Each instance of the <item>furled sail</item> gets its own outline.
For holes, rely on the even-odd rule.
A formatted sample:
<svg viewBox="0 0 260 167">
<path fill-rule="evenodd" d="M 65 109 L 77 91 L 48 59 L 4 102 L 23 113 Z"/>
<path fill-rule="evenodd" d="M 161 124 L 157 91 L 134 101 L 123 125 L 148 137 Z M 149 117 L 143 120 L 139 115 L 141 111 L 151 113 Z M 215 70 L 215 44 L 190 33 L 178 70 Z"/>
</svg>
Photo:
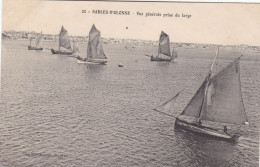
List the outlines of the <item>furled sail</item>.
<svg viewBox="0 0 260 167">
<path fill-rule="evenodd" d="M 35 47 L 36 45 L 36 48 L 39 44 L 43 36 L 42 31 L 41 33 L 36 39 Z"/>
<path fill-rule="evenodd" d="M 165 54 L 163 55 L 171 57 L 170 48 L 170 43 L 169 36 L 165 33 L 162 31 L 160 36 L 159 43 L 159 54 Z"/>
<path fill-rule="evenodd" d="M 68 33 L 66 29 L 62 26 L 59 36 L 59 46 L 61 46 L 67 49 L 71 49 L 71 45 L 69 39 Z"/>
<path fill-rule="evenodd" d="M 96 29 L 95 25 L 93 25 L 89 33 L 89 38 L 87 52 L 87 60 L 100 59 L 107 59 L 106 55 L 105 54 L 103 49 L 102 42 L 101 38 L 100 31 Z"/>
<path fill-rule="evenodd" d="M 239 58 L 230 64 L 220 72 L 210 79 L 207 90 L 204 104 L 202 108 L 201 115 L 201 119 L 217 122 L 230 123 L 238 124 L 239 123 L 243 123 L 247 122 L 247 120 L 244 108 L 241 90 L 240 79 Z"/>
</svg>

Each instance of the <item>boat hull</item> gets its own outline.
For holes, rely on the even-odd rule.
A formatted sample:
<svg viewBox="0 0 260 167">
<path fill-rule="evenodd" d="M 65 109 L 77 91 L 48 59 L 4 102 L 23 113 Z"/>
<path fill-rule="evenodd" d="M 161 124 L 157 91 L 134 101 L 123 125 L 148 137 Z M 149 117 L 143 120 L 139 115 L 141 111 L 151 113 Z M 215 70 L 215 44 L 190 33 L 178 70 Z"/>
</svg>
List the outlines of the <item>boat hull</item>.
<svg viewBox="0 0 260 167">
<path fill-rule="evenodd" d="M 31 46 L 28 46 L 28 50 L 43 50 L 43 48 L 39 48 Z"/>
<path fill-rule="evenodd" d="M 191 131 L 191 132 L 199 134 L 204 135 L 211 137 L 225 140 L 236 141 L 241 136 L 237 135 L 230 135 L 224 132 L 223 130 L 221 131 L 218 129 L 211 128 L 206 126 L 200 125 L 197 123 L 189 123 L 182 120 L 177 117 L 175 122 L 175 126 L 176 128 L 180 128 Z"/>
<path fill-rule="evenodd" d="M 81 60 L 79 60 L 78 58 L 77 63 L 82 64 L 93 64 L 104 65 L 108 62 L 105 60 L 93 60 L 89 61 L 85 60 L 87 61 Z"/>
<path fill-rule="evenodd" d="M 155 61 L 168 62 L 172 61 L 172 59 L 165 59 L 153 56 L 151 56 L 151 61 Z"/>
<path fill-rule="evenodd" d="M 71 55 L 75 52 L 71 51 L 62 51 L 56 50 L 52 48 L 51 51 L 53 54 L 58 54 Z"/>
</svg>

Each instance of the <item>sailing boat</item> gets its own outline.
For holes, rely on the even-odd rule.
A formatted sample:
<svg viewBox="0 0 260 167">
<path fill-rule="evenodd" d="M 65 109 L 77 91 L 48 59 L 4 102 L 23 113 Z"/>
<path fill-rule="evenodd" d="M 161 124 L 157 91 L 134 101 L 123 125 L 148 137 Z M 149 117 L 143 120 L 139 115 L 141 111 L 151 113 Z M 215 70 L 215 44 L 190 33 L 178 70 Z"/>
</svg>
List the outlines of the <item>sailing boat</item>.
<svg viewBox="0 0 260 167">
<path fill-rule="evenodd" d="M 74 53 L 71 49 L 71 45 L 69 39 L 68 33 L 66 29 L 62 26 L 59 36 L 59 50 L 56 50 L 52 48 L 51 51 L 54 54 L 61 54 L 70 55 Z M 65 49 L 69 49 L 72 51 L 62 51 L 61 52 L 60 47 L 67 48 Z"/>
<path fill-rule="evenodd" d="M 172 59 L 174 59 L 178 57 L 178 53 L 176 49 L 174 48 L 173 47 L 172 55 Z"/>
<path fill-rule="evenodd" d="M 153 56 L 152 54 L 151 59 L 151 61 L 168 61 L 168 62 L 174 59 L 172 56 L 170 52 L 170 43 L 169 36 L 165 33 L 162 31 L 160 36 L 159 43 L 158 55 L 157 56 Z"/>
<path fill-rule="evenodd" d="M 40 43 L 43 36 L 42 31 L 39 36 L 36 38 L 35 47 L 33 46 L 31 46 L 31 43 L 32 37 L 30 37 L 30 45 L 28 47 L 28 50 L 43 50 L 43 48 L 42 47 L 38 47 Z"/>
<path fill-rule="evenodd" d="M 245 111 L 242 97 L 240 79 L 239 61 L 241 56 L 228 65 L 215 75 L 211 76 L 214 63 L 218 54 L 218 49 L 216 55 L 207 76 L 204 81 L 182 113 L 176 118 L 175 125 L 176 127 L 180 127 L 191 131 L 210 136 L 225 139 L 232 140 L 236 140 L 242 135 L 232 130 L 234 126 L 238 129 L 239 125 L 248 125 L 248 122 Z M 227 126 L 231 127 L 231 129 L 227 131 Z"/>
<path fill-rule="evenodd" d="M 79 58 L 78 52 L 79 53 L 80 52 L 78 46 L 78 41 L 74 39 L 73 40 L 73 46 L 72 51 L 75 53 L 69 57 L 72 57 Z"/>
<path fill-rule="evenodd" d="M 96 29 L 94 23 L 89 33 L 89 37 L 87 51 L 87 57 L 85 58 L 78 58 L 78 63 L 91 64 L 106 64 L 107 62 L 108 61 L 103 59 L 107 59 L 107 58 L 104 52 L 101 39 L 100 31 Z"/>
<path fill-rule="evenodd" d="M 78 43 L 78 41 L 77 40 L 73 40 L 73 49 L 72 49 L 75 53 L 78 52 L 79 52 Z"/>
</svg>

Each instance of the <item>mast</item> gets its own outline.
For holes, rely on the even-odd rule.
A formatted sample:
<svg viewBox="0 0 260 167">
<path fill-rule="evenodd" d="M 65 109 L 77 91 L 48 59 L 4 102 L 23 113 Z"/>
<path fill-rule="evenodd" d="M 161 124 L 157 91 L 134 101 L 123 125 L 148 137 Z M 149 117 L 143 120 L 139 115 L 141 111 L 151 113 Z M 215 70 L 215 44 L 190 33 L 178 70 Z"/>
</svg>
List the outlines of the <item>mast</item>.
<svg viewBox="0 0 260 167">
<path fill-rule="evenodd" d="M 242 97 L 240 77 L 240 65 L 239 67 L 240 58 L 236 58 L 235 60 L 228 65 L 215 75 L 210 78 L 210 80 L 206 98 L 205 97 L 205 102 L 201 114 L 200 119 L 209 121 L 236 124 L 243 124 L 248 121 L 246 115 Z"/>
<path fill-rule="evenodd" d="M 207 95 L 209 83 L 211 76 L 214 64 L 218 55 L 219 51 L 219 47 L 217 47 L 217 49 L 215 57 L 213 61 L 210 69 L 206 78 L 207 81 L 206 86 L 204 93 L 204 95 L 202 103 L 199 114 L 198 121 L 200 121 L 202 111 L 205 101 L 205 99 Z"/>
<path fill-rule="evenodd" d="M 181 115 L 191 116 L 197 119 L 198 123 L 201 123 L 201 120 L 211 121 L 220 123 L 239 124 L 248 124 L 248 122 L 243 102 L 241 87 L 240 74 L 240 56 L 219 71 L 219 72 L 212 77 L 212 71 L 216 58 L 213 62 L 209 71 L 208 75 L 197 91 L 183 111 Z M 215 55 L 218 56 L 218 50 Z"/>
</svg>

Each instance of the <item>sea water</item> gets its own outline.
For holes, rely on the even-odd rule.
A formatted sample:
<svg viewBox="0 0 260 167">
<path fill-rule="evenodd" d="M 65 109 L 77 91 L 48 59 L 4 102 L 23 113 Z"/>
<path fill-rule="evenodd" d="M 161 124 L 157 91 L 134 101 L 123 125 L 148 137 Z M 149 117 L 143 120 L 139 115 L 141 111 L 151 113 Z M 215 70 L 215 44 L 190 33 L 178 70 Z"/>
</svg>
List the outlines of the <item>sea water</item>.
<svg viewBox="0 0 260 167">
<path fill-rule="evenodd" d="M 175 118 L 155 112 L 153 108 L 163 103 L 181 90 L 183 90 L 173 107 L 166 113 L 175 116 L 179 115 L 188 103 L 205 78 L 212 62 L 216 51 L 215 47 L 197 48 L 178 47 L 178 62 L 151 62 L 149 57 L 144 55 L 157 55 L 157 46 L 143 46 L 125 49 L 123 45 L 103 45 L 108 61 L 107 65 L 97 65 L 77 64 L 76 59 L 62 55 L 53 55 L 49 49 L 58 46 L 52 42 L 43 42 L 44 51 L 31 51 L 27 50 L 28 41 L 2 41 L 1 90 L 0 139 L 0 166 L 137 166 L 187 166 L 192 167 L 203 166 L 258 166 L 259 144 L 259 104 L 260 94 L 259 90 L 260 80 L 259 52 L 243 50 L 229 50 L 221 48 L 218 61 L 219 67 L 224 66 L 242 54 L 244 55 L 240 60 L 241 82 L 243 100 L 250 127 L 237 143 L 233 143 L 212 139 L 174 128 Z M 87 44 L 82 43 L 78 54 L 82 57 L 86 56 Z M 123 68 L 117 67 L 121 63 Z"/>
</svg>

